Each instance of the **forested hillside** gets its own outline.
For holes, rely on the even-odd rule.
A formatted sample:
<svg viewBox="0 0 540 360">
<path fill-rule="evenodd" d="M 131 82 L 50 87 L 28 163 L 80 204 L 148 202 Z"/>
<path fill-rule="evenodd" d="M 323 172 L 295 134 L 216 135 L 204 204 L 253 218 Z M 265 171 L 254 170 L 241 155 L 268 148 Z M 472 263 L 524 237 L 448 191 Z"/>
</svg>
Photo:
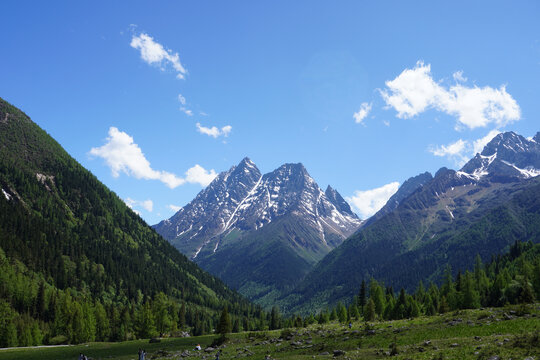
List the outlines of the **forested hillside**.
<svg viewBox="0 0 540 360">
<path fill-rule="evenodd" d="M 510 304 L 518 304 L 533 303 L 540 298 L 540 244 L 527 243 L 515 241 L 507 254 L 494 256 L 486 265 L 477 254 L 473 271 L 458 272 L 454 278 L 451 266 L 446 267 L 441 284 L 419 282 L 415 290 L 409 293 L 402 288 L 397 294 L 394 288 L 374 279 L 362 282 L 352 301 L 347 304 L 339 302 L 334 308 L 321 311 L 312 321 L 317 321 L 322 324 L 337 319 L 342 323 L 363 317 L 367 321 L 401 319 L 426 315 L 430 316 L 460 309 L 474 309 L 482 307 L 499 307 Z"/>
<path fill-rule="evenodd" d="M 540 147 L 538 141 L 540 134 L 529 140 L 512 132 L 506 132 L 498 135 L 478 154 L 459 171 L 441 168 L 431 180 L 418 187 L 387 211 L 383 208 L 382 213 L 321 260 L 292 293 L 280 300 L 287 311 L 310 311 L 351 299 L 363 280 L 374 278 L 388 285 L 413 290 L 420 280 L 441 283 L 445 266 L 450 265 L 455 272 L 473 269 L 476 254 L 484 261 L 488 261 L 492 255 L 506 251 L 516 241 L 540 242 L 540 179 L 538 175 Z"/>
<path fill-rule="evenodd" d="M 1 323 L 0 346 L 27 345 L 49 342 L 79 342 L 91 340 L 119 340 L 137 337 L 146 337 L 183 329 L 198 333 L 211 332 L 222 308 L 227 306 L 238 329 L 261 326 L 264 316 L 263 312 L 190 261 L 154 231 L 119 198 L 65 152 L 58 143 L 17 108 L 0 99 L 0 239 L 0 318 Z"/>
</svg>

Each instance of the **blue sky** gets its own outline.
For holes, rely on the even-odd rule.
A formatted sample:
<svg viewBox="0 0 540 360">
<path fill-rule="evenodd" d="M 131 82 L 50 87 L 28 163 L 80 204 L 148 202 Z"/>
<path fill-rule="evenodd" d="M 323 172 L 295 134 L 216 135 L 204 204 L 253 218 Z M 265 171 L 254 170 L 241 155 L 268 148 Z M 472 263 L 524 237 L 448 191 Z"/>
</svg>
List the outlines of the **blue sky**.
<svg viewBox="0 0 540 360">
<path fill-rule="evenodd" d="M 454 1 L 450 2 L 356 1 L 325 2 L 321 1 L 194 1 L 54 2 L 6 1 L 2 3 L 0 74 L 0 96 L 26 112 L 80 162 L 152 224 L 173 215 L 175 207 L 186 205 L 216 173 L 229 169 L 247 155 L 266 173 L 287 162 L 302 162 L 323 189 L 330 184 L 352 201 L 361 217 L 369 216 L 407 177 L 444 167 L 457 168 L 497 131 L 512 130 L 528 137 L 540 130 L 540 3 L 533 1 Z"/>
</svg>

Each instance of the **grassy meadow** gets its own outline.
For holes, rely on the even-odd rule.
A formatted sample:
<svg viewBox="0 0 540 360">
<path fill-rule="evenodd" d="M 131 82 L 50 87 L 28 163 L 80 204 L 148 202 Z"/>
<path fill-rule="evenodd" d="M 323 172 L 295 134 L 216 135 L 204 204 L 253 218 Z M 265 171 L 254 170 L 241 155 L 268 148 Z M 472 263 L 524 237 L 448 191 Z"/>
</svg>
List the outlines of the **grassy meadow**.
<svg viewBox="0 0 540 360">
<path fill-rule="evenodd" d="M 231 334 L 229 340 L 219 348 L 221 352 L 220 359 L 309 359 L 318 358 L 381 359 L 390 357 L 396 359 L 498 359 L 534 359 L 540 359 L 540 304 L 499 308 L 458 311 L 436 316 L 403 320 L 375 322 L 352 321 L 352 327 L 334 322 L 322 325 L 314 324 L 307 327 L 270 331 Z M 17 348 L 0 350 L 0 359 L 16 360 L 21 359 L 49 360 L 56 359 L 76 359 L 81 351 L 92 359 L 137 359 L 138 348 L 145 348 L 148 354 L 147 359 L 176 359 L 189 358 L 214 359 L 218 349 L 207 349 L 217 336 L 208 335 L 199 337 L 162 339 L 160 343 L 151 343 L 147 340 L 141 340 L 118 343 L 94 343 L 52 348 Z M 203 351 L 193 351 L 196 344 L 201 344 Z"/>
</svg>

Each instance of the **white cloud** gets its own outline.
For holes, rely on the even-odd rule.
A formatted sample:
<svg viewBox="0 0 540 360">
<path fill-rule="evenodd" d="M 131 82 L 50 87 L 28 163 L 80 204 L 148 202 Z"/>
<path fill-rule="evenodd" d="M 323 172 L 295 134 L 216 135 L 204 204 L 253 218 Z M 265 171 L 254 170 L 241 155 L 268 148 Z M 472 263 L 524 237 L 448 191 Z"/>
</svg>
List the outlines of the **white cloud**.
<svg viewBox="0 0 540 360">
<path fill-rule="evenodd" d="M 175 205 L 172 204 L 168 205 L 168 208 L 176 213 L 177 212 L 182 208 L 182 207 Z"/>
<path fill-rule="evenodd" d="M 388 127 L 390 126 L 390 122 L 387 120 L 383 120 L 383 124 Z"/>
<path fill-rule="evenodd" d="M 496 129 L 490 131 L 487 135 L 472 142 L 460 139 L 448 145 L 432 146 L 428 149 L 433 155 L 441 157 L 446 157 L 451 160 L 457 165 L 461 167 L 471 158 L 478 153 L 481 153 L 483 149 L 494 137 L 500 133 L 500 131 Z"/>
<path fill-rule="evenodd" d="M 388 200 L 399 188 L 399 182 L 393 182 L 377 188 L 363 191 L 358 190 L 354 192 L 353 196 L 345 198 L 353 207 L 360 216 L 361 218 L 365 219 L 373 215 L 385 205 Z"/>
<path fill-rule="evenodd" d="M 148 211 L 148 212 L 152 212 L 153 210 L 153 201 L 149 199 L 148 200 L 140 201 L 132 199 L 128 197 L 125 201 L 126 205 L 131 208 L 132 208 L 136 206 L 141 207 Z M 139 211 L 138 214 L 140 214 Z"/>
<path fill-rule="evenodd" d="M 199 122 L 195 125 L 197 126 L 197 131 L 203 134 L 216 138 L 220 136 L 228 137 L 228 136 L 232 130 L 232 126 L 228 125 L 225 126 L 220 129 L 214 126 L 210 128 L 202 126 Z"/>
<path fill-rule="evenodd" d="M 387 105 L 395 109 L 399 118 L 410 118 L 431 108 L 444 112 L 457 118 L 456 130 L 461 129 L 463 125 L 471 129 L 478 127 L 485 127 L 490 124 L 501 127 L 520 119 L 521 115 L 520 107 L 511 95 L 506 90 L 505 86 L 495 89 L 487 86 L 481 88 L 476 86 L 470 87 L 465 86 L 460 83 L 446 88 L 438 82 L 434 81 L 431 75 L 431 66 L 419 61 L 413 69 L 406 69 L 394 79 L 385 82 L 386 88 L 380 92 Z M 454 75 L 455 80 L 464 81 L 463 73 L 458 71 Z"/>
<path fill-rule="evenodd" d="M 481 153 L 483 149 L 494 137 L 500 133 L 502 132 L 494 128 L 494 130 L 490 131 L 487 135 L 481 138 L 474 141 L 473 144 L 473 155 L 476 155 L 477 153 Z"/>
<path fill-rule="evenodd" d="M 188 109 L 185 107 L 180 107 L 180 111 L 184 112 L 185 114 L 189 116 L 193 116 L 193 111 L 189 109 Z"/>
<path fill-rule="evenodd" d="M 210 184 L 214 179 L 218 175 L 213 169 L 209 171 L 197 164 L 191 168 L 185 173 L 186 177 L 185 178 L 187 182 L 192 183 L 197 183 L 203 185 L 201 186 L 206 186 Z"/>
<path fill-rule="evenodd" d="M 178 101 L 183 105 L 187 104 L 186 103 L 186 98 L 181 94 L 179 94 L 178 97 Z"/>
<path fill-rule="evenodd" d="M 468 80 L 467 78 L 463 76 L 463 71 L 461 70 L 454 72 L 453 77 L 456 82 L 466 82 Z"/>
<path fill-rule="evenodd" d="M 361 104 L 359 111 L 353 114 L 353 118 L 354 118 L 356 123 L 362 123 L 364 119 L 368 116 L 369 112 L 371 111 L 372 105 L 373 104 L 365 102 Z"/>
<path fill-rule="evenodd" d="M 433 155 L 440 157 L 446 157 L 452 160 L 456 165 L 461 166 L 467 163 L 470 146 L 468 142 L 461 139 L 447 145 L 433 146 L 428 149 Z"/>
<path fill-rule="evenodd" d="M 457 141 L 446 146 L 444 145 L 438 146 L 440 147 L 435 147 L 430 150 L 435 156 L 441 156 L 439 157 L 448 156 L 453 156 L 461 154 L 466 150 L 466 147 L 467 143 L 463 140 L 461 139 L 457 140 Z"/>
<path fill-rule="evenodd" d="M 106 141 L 108 141 L 103 146 L 90 149 L 90 155 L 97 156 L 103 158 L 111 170 L 113 177 L 119 177 L 121 172 L 139 179 L 145 179 L 158 180 L 164 183 L 170 188 L 174 188 L 187 182 L 200 184 L 205 187 L 208 183 L 208 177 L 216 175 L 214 170 L 207 171 L 198 164 L 187 170 L 185 179 L 172 173 L 152 169 L 150 163 L 146 158 L 141 149 L 127 133 L 120 131 L 115 127 L 110 127 Z M 190 174 L 206 174 L 206 176 L 201 176 L 197 177 Z"/>
<path fill-rule="evenodd" d="M 144 33 L 137 36 L 133 35 L 130 46 L 136 49 L 140 50 L 141 58 L 147 63 L 151 65 L 156 65 L 163 69 L 167 63 L 171 65 L 178 75 L 175 76 L 179 79 L 184 79 L 187 71 L 180 61 L 179 54 L 175 53 L 168 49 L 166 49 L 160 44 L 154 41 L 152 37 Z"/>
</svg>

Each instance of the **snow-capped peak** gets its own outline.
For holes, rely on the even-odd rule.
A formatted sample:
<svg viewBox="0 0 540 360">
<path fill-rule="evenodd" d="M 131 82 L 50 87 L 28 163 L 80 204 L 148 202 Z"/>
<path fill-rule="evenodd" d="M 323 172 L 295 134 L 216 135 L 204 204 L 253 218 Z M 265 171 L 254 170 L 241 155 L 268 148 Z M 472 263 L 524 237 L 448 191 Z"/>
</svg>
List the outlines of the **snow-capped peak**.
<svg viewBox="0 0 540 360">
<path fill-rule="evenodd" d="M 474 180 L 481 180 L 487 176 L 499 178 L 513 178 L 520 179 L 533 177 L 540 175 L 540 144 L 534 139 L 540 136 L 540 132 L 533 139 L 529 140 L 513 132 L 499 133 L 486 145 L 480 154 L 478 154 L 466 164 L 461 170 L 457 172 L 457 176 L 465 176 Z"/>
<path fill-rule="evenodd" d="M 237 166 L 233 166 L 229 171 L 220 173 L 212 183 L 198 194 L 195 199 L 169 219 L 155 226 L 156 230 L 166 238 L 179 245 L 179 249 L 194 257 L 199 255 L 206 247 L 211 246 L 214 252 L 219 252 L 221 240 L 234 230 L 245 233 L 257 231 L 278 219 L 288 216 L 293 216 L 299 221 L 309 223 L 319 235 L 319 241 L 326 243 L 326 234 L 334 234 L 333 241 L 339 238 L 343 239 L 358 228 L 361 222 L 338 192 L 331 188 L 325 193 L 320 188 L 301 163 L 287 163 L 269 173 L 262 175 L 254 163 L 247 156 Z"/>
</svg>

